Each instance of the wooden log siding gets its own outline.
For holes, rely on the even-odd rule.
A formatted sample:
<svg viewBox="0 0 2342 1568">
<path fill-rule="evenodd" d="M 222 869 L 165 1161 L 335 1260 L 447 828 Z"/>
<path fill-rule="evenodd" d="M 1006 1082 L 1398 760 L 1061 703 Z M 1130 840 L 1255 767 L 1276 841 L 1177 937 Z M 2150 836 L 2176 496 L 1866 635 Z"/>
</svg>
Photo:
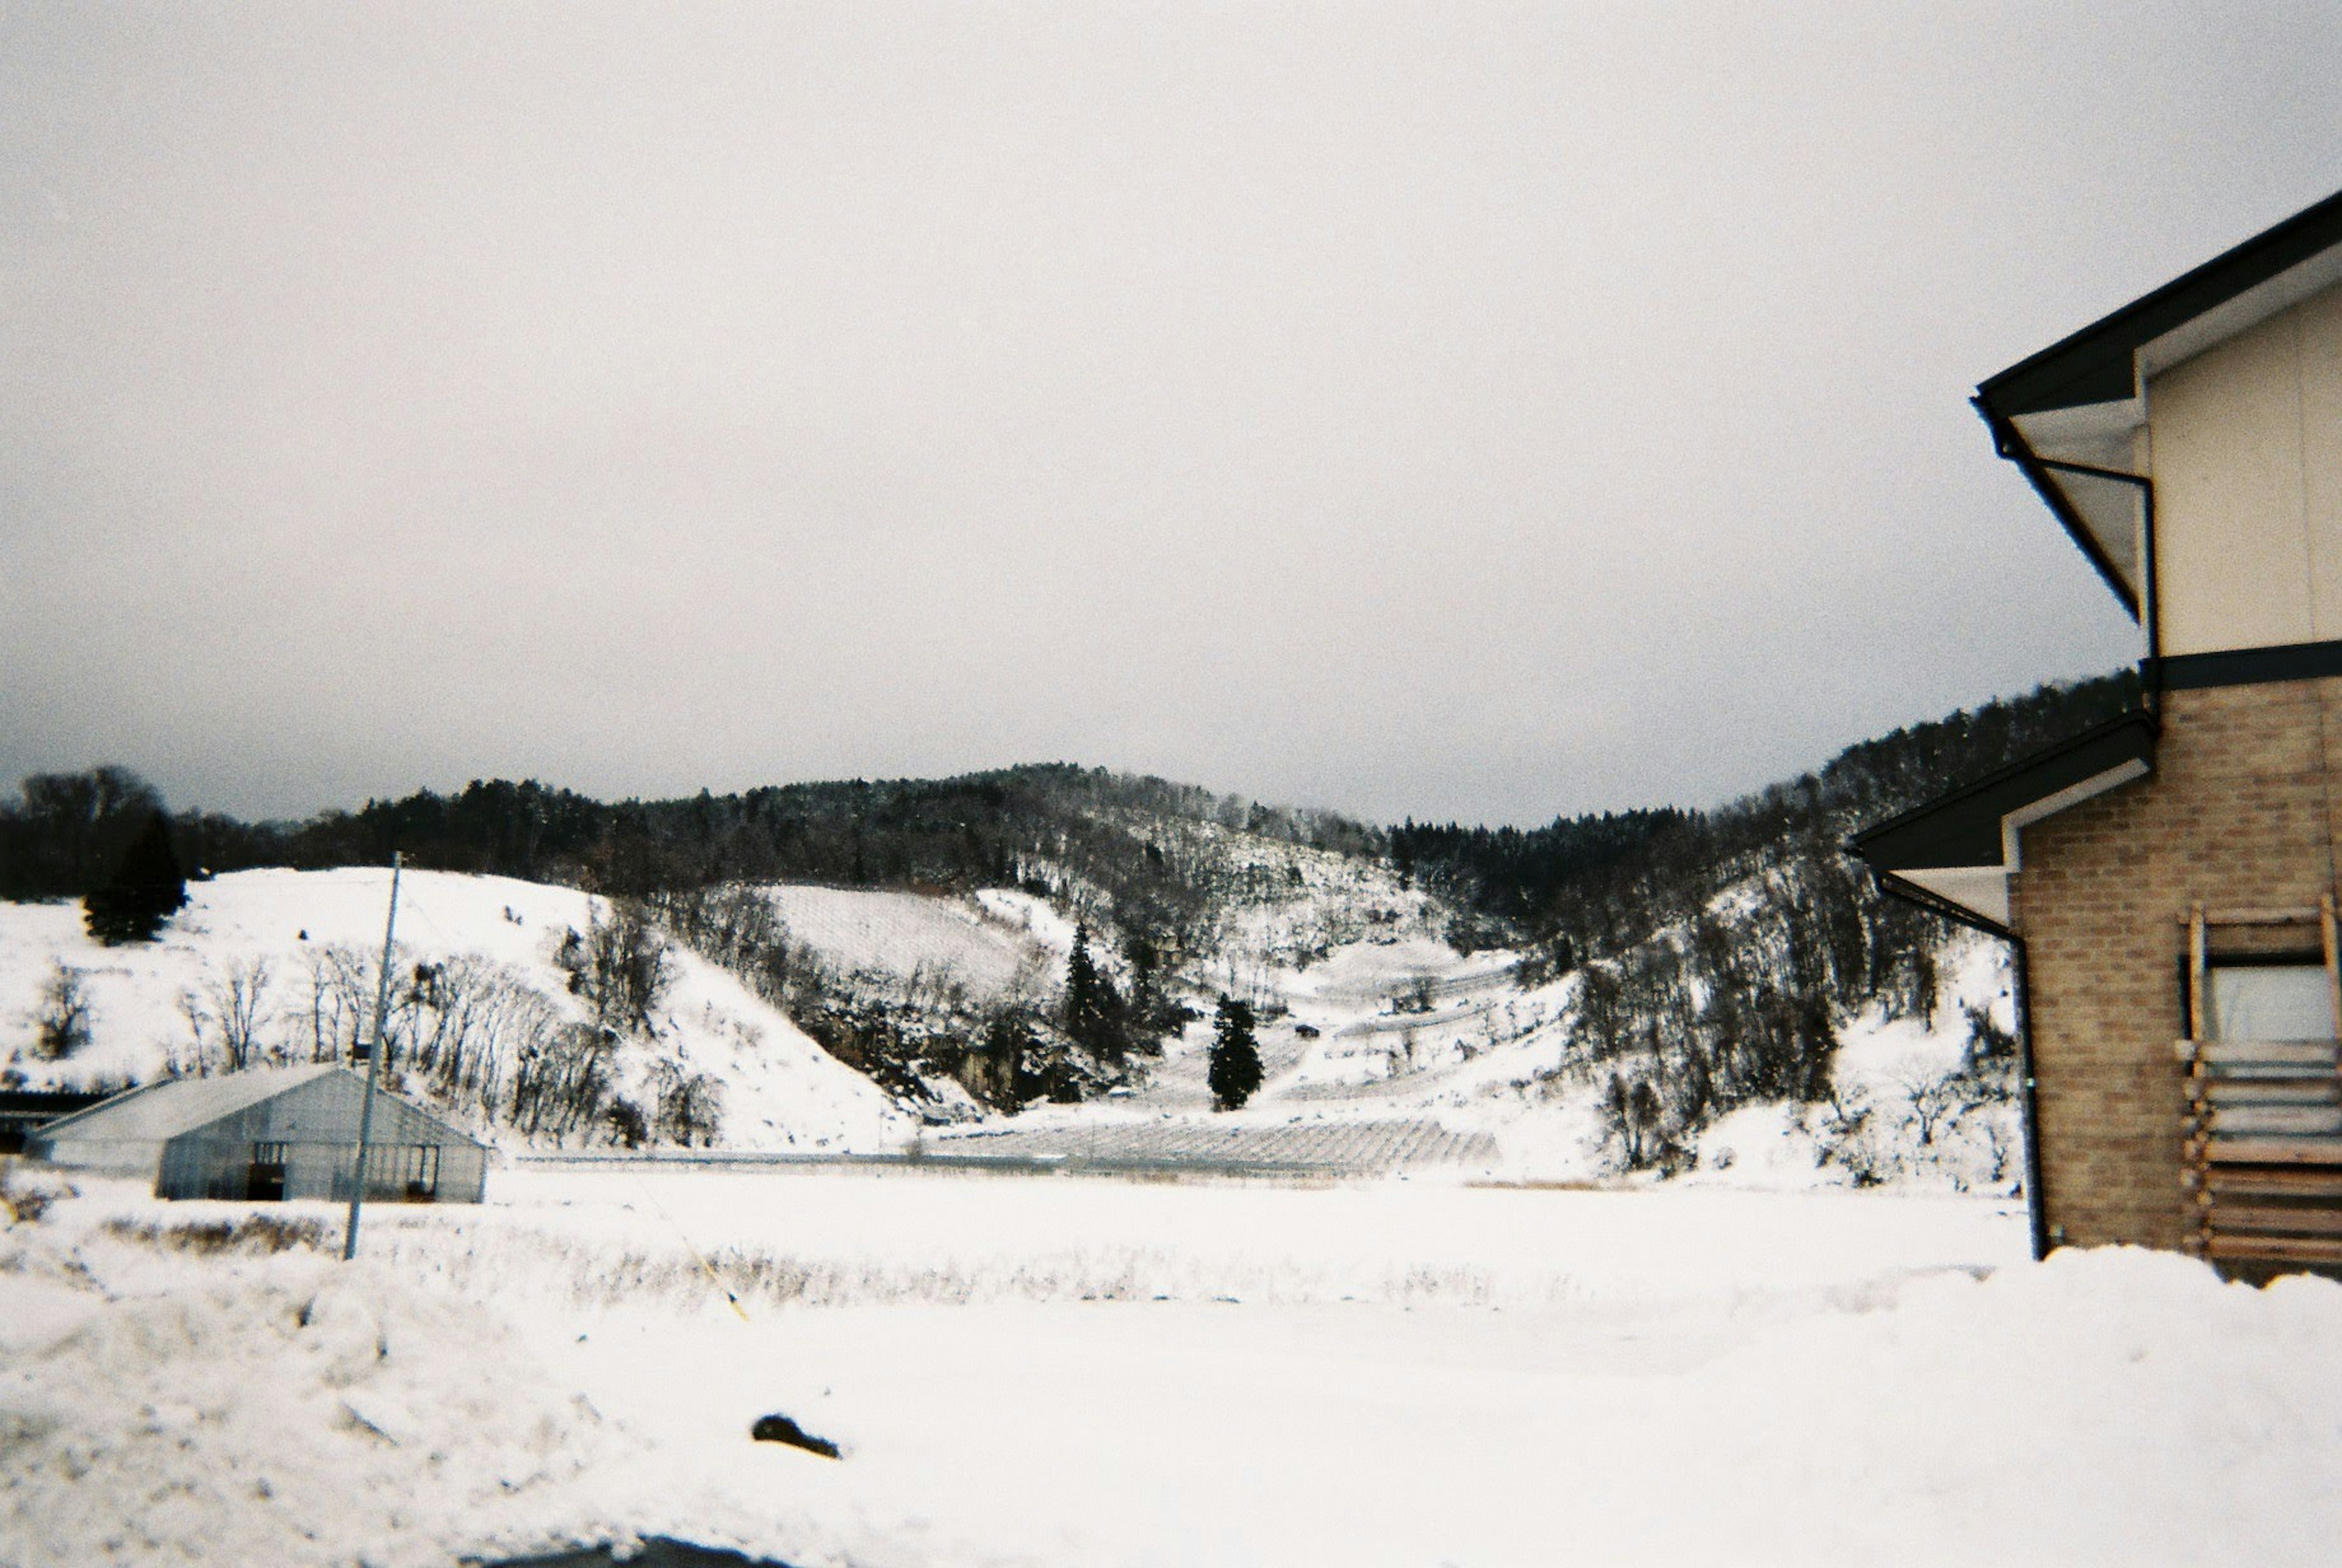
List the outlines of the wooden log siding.
<svg viewBox="0 0 2342 1568">
<path fill-rule="evenodd" d="M 2342 1029 L 2342 942 L 2338 942 L 2334 900 L 2329 893 L 2315 909 L 2208 912 L 2197 905 L 2186 917 L 2189 987 L 2187 1016 L 2191 1037 L 2177 1043 L 2177 1056 L 2186 1076 L 2187 1108 L 2181 1126 L 2183 1202 L 2189 1216 L 2184 1239 L 2189 1252 L 2218 1263 L 2342 1266 L 2342 1046 L 2334 1040 L 2257 1042 L 2207 1039 L 2211 933 L 2217 926 L 2317 925 L 2334 1016 Z"/>
</svg>

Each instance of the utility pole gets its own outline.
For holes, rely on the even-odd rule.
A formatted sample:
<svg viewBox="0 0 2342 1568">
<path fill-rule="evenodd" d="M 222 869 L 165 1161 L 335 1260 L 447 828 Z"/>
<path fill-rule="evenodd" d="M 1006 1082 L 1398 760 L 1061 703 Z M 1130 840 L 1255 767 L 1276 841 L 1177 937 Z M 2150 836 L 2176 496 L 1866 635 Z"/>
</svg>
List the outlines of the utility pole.
<svg viewBox="0 0 2342 1568">
<path fill-rule="evenodd" d="M 395 925 L 403 854 L 395 851 L 384 946 L 378 976 L 377 996 L 352 1187 L 342 1256 L 345 1262 L 355 1258 L 376 1085 L 385 1046 Z"/>
</svg>

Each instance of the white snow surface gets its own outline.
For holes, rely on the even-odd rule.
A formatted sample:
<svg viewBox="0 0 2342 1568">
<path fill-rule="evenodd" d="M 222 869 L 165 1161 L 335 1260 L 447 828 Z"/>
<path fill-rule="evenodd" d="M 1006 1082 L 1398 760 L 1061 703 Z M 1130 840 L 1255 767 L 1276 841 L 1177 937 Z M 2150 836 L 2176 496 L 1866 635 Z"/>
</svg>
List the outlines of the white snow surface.
<svg viewBox="0 0 2342 1568">
<path fill-rule="evenodd" d="M 380 954 L 390 877 L 386 868 L 316 871 L 257 870 L 188 884 L 189 902 L 154 944 L 106 948 L 87 938 L 78 904 L 0 904 L 0 1058 L 38 1087 L 155 1079 L 191 1038 L 180 998 L 215 985 L 232 965 L 266 960 L 272 976 L 264 1036 L 294 1062 L 311 1058 L 313 1031 L 304 1009 L 309 962 L 329 945 L 344 945 L 373 963 Z M 916 1124 L 873 1084 L 830 1055 L 731 974 L 678 947 L 672 954 L 676 976 L 654 1016 L 655 1037 L 621 1047 L 621 1073 L 638 1078 L 656 1056 L 724 1079 L 723 1143 L 740 1149 L 884 1149 L 906 1140 Z M 401 878 L 396 944 L 401 965 L 474 953 L 510 966 L 556 1007 L 577 1008 L 552 956 L 566 932 L 584 929 L 602 902 L 578 890 L 495 877 L 409 870 Z M 64 1062 L 45 1061 L 35 1049 L 35 1021 L 42 988 L 59 964 L 82 971 L 92 1004 L 93 1044 Z M 475 1129 L 510 1142 L 508 1129 Z"/>
<path fill-rule="evenodd" d="M 445 1564 L 460 1555 L 663 1532 L 812 1564 L 2226 1563 L 2323 1563 L 2341 1523 L 2342 1286 L 2298 1277 L 2253 1291 L 2177 1256 L 2115 1249 L 2023 1263 L 2021 1217 L 1990 1199 L 1709 1192 L 1529 1192 L 1403 1182 L 1302 1187 L 802 1172 L 783 1174 L 496 1174 L 487 1207 L 374 1210 L 362 1262 L 158 1244 L 153 1228 L 245 1221 L 245 1205 L 156 1203 L 128 1183 L 99 1182 L 0 1233 L 0 1560 L 27 1567 L 107 1562 Z M 774 1411 L 843 1444 L 841 1462 L 747 1440 L 748 1424 Z M 339 1241 L 332 1210 L 287 1203 L 266 1214 Z M 699 1260 L 741 1299 L 734 1317 Z"/>
<path fill-rule="evenodd" d="M 966 898 L 882 890 L 844 889 L 812 884 L 779 884 L 760 886 L 780 915 L 790 934 L 843 970 L 937 987 L 956 984 L 985 998 L 1022 990 L 1036 997 L 1055 989 L 1071 943 L 1071 926 L 1066 925 L 1062 948 L 1055 940 L 1061 921 L 1037 898 L 988 891 Z"/>
</svg>

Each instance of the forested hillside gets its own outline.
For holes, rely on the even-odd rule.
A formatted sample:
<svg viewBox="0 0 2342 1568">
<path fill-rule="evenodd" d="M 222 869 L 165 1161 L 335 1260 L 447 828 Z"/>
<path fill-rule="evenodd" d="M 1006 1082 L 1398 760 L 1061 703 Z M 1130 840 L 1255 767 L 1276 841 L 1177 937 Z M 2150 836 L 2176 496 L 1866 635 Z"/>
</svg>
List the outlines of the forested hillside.
<svg viewBox="0 0 2342 1568">
<path fill-rule="evenodd" d="M 1596 1082 L 1617 1150 L 1628 1165 L 1670 1165 L 1715 1116 L 1752 1102 L 1828 1102 L 1839 1027 L 1863 1008 L 1933 1022 L 1947 924 L 1904 901 L 1885 896 L 1844 844 L 1853 833 L 2066 737 L 2137 702 L 2136 678 L 2126 674 L 2035 692 L 1854 745 L 1817 771 L 1713 811 L 1653 810 L 1565 820 L 1528 832 L 1404 824 L 1389 834 L 1394 861 L 1483 915 L 1524 932 L 1534 948 L 1523 979 L 1583 969 L 1576 1002 L 1576 1072 Z M 2008 1024 L 1980 1012 L 1962 1021 L 1973 1044 L 1967 1079 L 1932 1086 L 1949 1104 L 1990 1100 L 2005 1091 Z"/>
<path fill-rule="evenodd" d="M 1344 944 L 1427 932 L 1462 949 L 1511 948 L 1525 988 L 1574 975 L 1571 1072 L 1595 1082 L 1626 1164 L 1665 1164 L 1713 1117 L 1751 1101 L 1826 1101 L 1838 1029 L 1864 1008 L 1923 1017 L 1936 1006 L 1943 923 L 1878 891 L 1842 845 L 1850 833 L 2068 734 L 2136 700 L 2126 674 L 2040 691 L 1855 745 L 1815 772 L 1716 809 L 1658 808 L 1561 819 L 1534 831 L 1406 823 L 1383 830 L 1328 813 L 1278 809 L 1182 784 L 1059 764 L 940 780 L 806 784 L 655 802 L 605 803 L 535 782 L 481 781 L 446 796 L 427 791 L 295 824 L 248 824 L 193 813 L 173 819 L 182 861 L 212 871 L 383 863 L 395 847 L 412 865 L 569 884 L 608 895 L 740 977 L 827 1048 L 907 1102 L 935 1105 L 961 1090 L 998 1109 L 1038 1096 L 1081 1099 L 1121 1083 L 1212 992 L 1241 988 L 1246 965 L 1306 966 Z M 1080 954 L 1042 982 L 986 990 L 932 966 L 846 963 L 792 931 L 764 888 L 781 883 L 936 894 L 1012 889 L 1081 930 Z M 0 893 L 16 900 L 76 896 L 99 884 L 160 800 L 125 769 L 27 778 L 19 799 L 0 806 Z M 1998 1050 L 2006 1030 L 1977 1019 L 1981 1059 Z"/>
<path fill-rule="evenodd" d="M 608 804 L 537 782 L 475 781 L 453 795 L 425 791 L 293 824 L 245 824 L 213 814 L 182 814 L 174 820 L 181 860 L 214 873 L 267 866 L 309 869 L 386 862 L 395 849 L 416 867 L 509 875 L 636 898 L 739 883 L 813 882 L 845 886 L 963 891 L 981 886 L 1026 886 L 1083 915 L 1109 908 L 1118 927 L 1144 931 L 1166 951 L 1182 952 L 1211 907 L 1259 876 L 1188 826 L 1371 858 L 1382 850 L 1379 832 L 1333 814 L 1281 809 L 1166 781 L 1046 764 L 938 780 L 851 781 L 763 787 L 737 794 Z M 103 881 L 135 827 L 161 802 L 148 784 L 121 767 L 27 778 L 19 801 L 0 807 L 0 897 L 78 897 Z"/>
</svg>

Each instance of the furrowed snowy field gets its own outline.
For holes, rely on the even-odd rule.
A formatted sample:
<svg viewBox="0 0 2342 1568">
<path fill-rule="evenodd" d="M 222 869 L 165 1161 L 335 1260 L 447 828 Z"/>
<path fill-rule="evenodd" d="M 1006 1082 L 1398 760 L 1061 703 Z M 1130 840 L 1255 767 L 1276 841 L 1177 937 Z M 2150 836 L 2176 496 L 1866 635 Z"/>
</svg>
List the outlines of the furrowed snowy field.
<svg viewBox="0 0 2342 1568">
<path fill-rule="evenodd" d="M 2342 1286 L 2295 1278 L 2256 1292 L 2177 1257 L 2117 1251 L 2023 1263 L 2023 1218 L 2009 1203 L 1970 1198 L 1696 1191 L 1553 1192 L 1393 1181 L 1309 1186 L 836 1172 L 561 1174 L 501 1170 L 482 1209 L 373 1209 L 358 1264 L 333 1262 L 339 1214 L 314 1205 L 156 1204 L 133 1185 L 93 1181 L 0 1233 L 0 1561 L 450 1563 L 465 1555 L 658 1531 L 810 1563 L 2326 1563 L 2342 1520 Z M 748 1439 L 750 1423 L 776 1411 L 844 1446 L 839 1462 Z M 18 1173 L 15 1191 L 56 1189 L 56 1175 Z M 736 1317 L 699 1260 L 741 1301 Z"/>
</svg>

